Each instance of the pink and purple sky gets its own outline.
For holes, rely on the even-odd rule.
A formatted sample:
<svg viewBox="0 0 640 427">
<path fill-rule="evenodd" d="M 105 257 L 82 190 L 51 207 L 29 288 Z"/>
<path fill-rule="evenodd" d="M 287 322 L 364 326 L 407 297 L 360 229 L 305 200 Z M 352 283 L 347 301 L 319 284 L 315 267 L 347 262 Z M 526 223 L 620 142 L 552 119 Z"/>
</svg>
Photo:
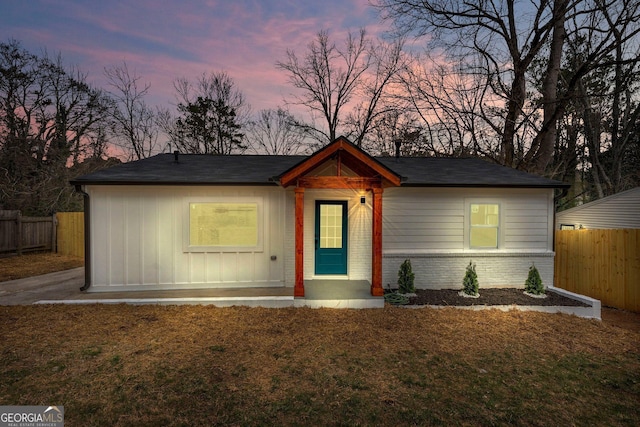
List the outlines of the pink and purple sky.
<svg viewBox="0 0 640 427">
<path fill-rule="evenodd" d="M 168 107 L 174 101 L 172 81 L 180 76 L 192 80 L 212 71 L 225 71 L 232 77 L 255 111 L 284 104 L 283 99 L 293 91 L 283 71 L 276 69 L 274 62 L 285 59 L 286 49 L 293 49 L 300 57 L 319 30 L 325 29 L 336 42 L 342 41 L 347 32 L 366 27 L 370 35 L 380 35 L 386 30 L 367 0 L 166 0 L 162 2 L 154 0 L 2 0 L 0 7 L 0 39 L 3 43 L 15 38 L 31 53 L 62 54 L 64 64 L 77 66 L 88 75 L 87 81 L 105 89 L 104 68 L 121 65 L 124 60 L 130 69 L 151 85 L 147 102 Z"/>
</svg>

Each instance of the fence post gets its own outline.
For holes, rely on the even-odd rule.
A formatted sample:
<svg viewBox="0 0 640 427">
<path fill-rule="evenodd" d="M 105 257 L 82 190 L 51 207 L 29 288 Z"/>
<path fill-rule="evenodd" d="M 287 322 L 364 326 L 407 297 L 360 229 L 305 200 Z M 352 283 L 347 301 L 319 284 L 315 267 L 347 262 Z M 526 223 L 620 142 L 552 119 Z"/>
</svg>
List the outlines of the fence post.
<svg viewBox="0 0 640 427">
<path fill-rule="evenodd" d="M 22 218 L 21 211 L 18 211 L 16 215 L 16 225 L 17 223 L 16 232 L 16 243 L 17 247 L 16 250 L 18 255 L 22 255 L 23 240 L 22 225 Z"/>
</svg>

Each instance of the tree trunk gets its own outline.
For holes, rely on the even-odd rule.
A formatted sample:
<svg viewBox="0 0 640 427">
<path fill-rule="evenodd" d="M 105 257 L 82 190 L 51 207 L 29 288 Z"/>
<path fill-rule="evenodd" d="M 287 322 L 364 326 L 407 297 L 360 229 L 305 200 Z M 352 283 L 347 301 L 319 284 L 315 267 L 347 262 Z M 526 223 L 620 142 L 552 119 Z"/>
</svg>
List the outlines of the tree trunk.
<svg viewBox="0 0 640 427">
<path fill-rule="evenodd" d="M 541 175 L 545 173 L 547 167 L 552 160 L 557 134 L 557 121 L 559 116 L 558 111 L 559 107 L 557 90 L 560 71 L 563 47 L 566 36 L 565 23 L 567 0 L 555 0 L 554 5 L 554 23 L 547 67 L 542 89 L 543 117 L 543 125 L 541 130 L 534 140 L 525 162 L 525 169 Z"/>
<path fill-rule="evenodd" d="M 501 164 L 510 167 L 514 167 L 515 147 L 515 140 L 516 126 L 518 118 L 521 114 L 526 94 L 525 80 L 524 76 L 526 69 L 525 67 L 524 71 L 520 65 L 516 63 L 514 65 L 514 80 L 511 87 L 511 96 L 507 103 L 507 114 L 502 137 L 500 158 Z"/>
</svg>

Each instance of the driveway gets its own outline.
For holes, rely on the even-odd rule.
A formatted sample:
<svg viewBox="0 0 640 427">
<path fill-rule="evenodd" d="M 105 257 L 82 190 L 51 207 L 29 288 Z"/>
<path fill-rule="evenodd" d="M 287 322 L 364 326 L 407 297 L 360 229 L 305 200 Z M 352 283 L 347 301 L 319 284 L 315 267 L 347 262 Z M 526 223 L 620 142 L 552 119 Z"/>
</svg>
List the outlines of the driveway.
<svg viewBox="0 0 640 427">
<path fill-rule="evenodd" d="M 57 272 L 39 276 L 9 281 L 0 283 L 0 305 L 25 305 L 32 304 L 41 300 L 58 300 L 69 299 L 73 296 L 81 293 L 79 289 L 84 283 L 84 268 L 80 267 L 75 269 Z"/>
</svg>

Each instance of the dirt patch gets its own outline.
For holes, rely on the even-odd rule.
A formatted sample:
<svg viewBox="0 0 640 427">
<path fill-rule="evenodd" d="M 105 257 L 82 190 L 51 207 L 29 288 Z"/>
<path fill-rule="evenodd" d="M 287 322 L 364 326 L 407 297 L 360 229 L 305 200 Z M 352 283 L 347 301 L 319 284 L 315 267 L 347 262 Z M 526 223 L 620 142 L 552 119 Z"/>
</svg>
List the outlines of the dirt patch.
<svg viewBox="0 0 640 427">
<path fill-rule="evenodd" d="M 576 300 L 566 297 L 554 292 L 550 291 L 546 293 L 547 298 L 536 298 L 525 295 L 522 289 L 502 288 L 496 289 L 481 289 L 479 298 L 467 298 L 459 295 L 460 290 L 416 290 L 417 296 L 410 298 L 409 304 L 416 305 L 461 306 L 484 306 L 507 305 L 546 306 L 562 306 L 587 307 L 588 305 Z"/>
<path fill-rule="evenodd" d="M 624 329 L 638 333 L 640 333 L 640 313 L 636 313 L 618 309 L 609 307 L 603 307 L 601 311 L 601 317 L 603 322 L 608 325 Z"/>
<path fill-rule="evenodd" d="M 36 276 L 44 274 L 76 268 L 84 266 L 84 259 L 53 253 L 36 253 L 19 256 L 12 256 L 0 258 L 0 282 Z"/>
</svg>

